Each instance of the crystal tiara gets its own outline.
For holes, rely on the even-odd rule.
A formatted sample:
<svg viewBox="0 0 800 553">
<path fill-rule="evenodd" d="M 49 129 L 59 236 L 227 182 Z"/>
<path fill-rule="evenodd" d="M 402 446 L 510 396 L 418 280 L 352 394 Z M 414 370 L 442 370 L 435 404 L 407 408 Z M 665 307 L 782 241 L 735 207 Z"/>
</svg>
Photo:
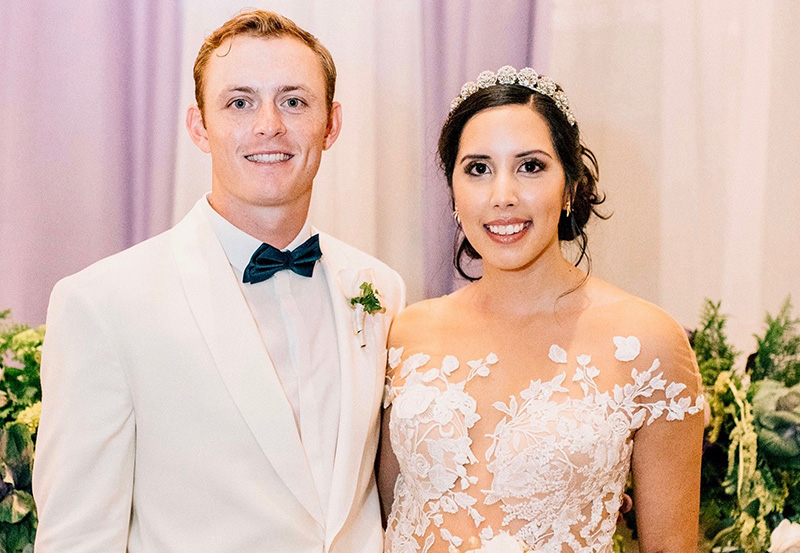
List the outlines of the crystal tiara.
<svg viewBox="0 0 800 553">
<path fill-rule="evenodd" d="M 480 89 L 500 84 L 518 84 L 551 98 L 559 109 L 566 117 L 570 125 L 575 126 L 575 117 L 570 109 L 567 97 L 562 88 L 550 78 L 540 75 L 533 69 L 529 67 L 523 68 L 518 72 L 514 67 L 506 65 L 502 67 L 495 73 L 491 71 L 483 71 L 478 77 L 476 82 L 469 81 L 463 85 L 459 95 L 451 102 L 449 115 L 465 100 Z"/>
</svg>

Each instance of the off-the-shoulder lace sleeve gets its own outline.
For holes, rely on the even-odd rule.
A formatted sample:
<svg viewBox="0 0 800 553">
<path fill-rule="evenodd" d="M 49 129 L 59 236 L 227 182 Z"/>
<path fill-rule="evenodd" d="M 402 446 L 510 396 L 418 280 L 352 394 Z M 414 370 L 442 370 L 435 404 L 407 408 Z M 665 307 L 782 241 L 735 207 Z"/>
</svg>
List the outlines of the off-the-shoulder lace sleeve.
<svg viewBox="0 0 800 553">
<path fill-rule="evenodd" d="M 647 332 L 641 343 L 636 336 L 617 336 L 613 338 L 615 349 L 615 358 L 624 367 L 630 367 L 630 382 L 623 385 L 615 385 L 612 394 L 612 398 L 632 414 L 631 426 L 634 430 L 661 420 L 665 422 L 683 419 L 703 411 L 704 399 L 701 381 L 694 353 L 689 344 L 684 330 L 670 320 L 655 332 Z M 628 403 L 634 401 L 633 407 Z"/>
</svg>

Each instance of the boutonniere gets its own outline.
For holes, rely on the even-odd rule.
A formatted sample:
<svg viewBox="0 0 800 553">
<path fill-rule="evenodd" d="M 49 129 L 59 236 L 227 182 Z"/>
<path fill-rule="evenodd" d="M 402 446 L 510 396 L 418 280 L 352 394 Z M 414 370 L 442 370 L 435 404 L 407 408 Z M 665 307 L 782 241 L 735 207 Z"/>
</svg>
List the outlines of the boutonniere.
<svg viewBox="0 0 800 553">
<path fill-rule="evenodd" d="M 359 337 L 359 341 L 362 348 L 366 346 L 366 339 L 363 331 L 366 316 L 385 311 L 380 302 L 379 291 L 373 285 L 373 274 L 371 269 L 359 271 L 356 275 L 353 271 L 344 270 L 340 272 L 340 285 L 352 308 L 353 326 L 354 333 Z"/>
</svg>

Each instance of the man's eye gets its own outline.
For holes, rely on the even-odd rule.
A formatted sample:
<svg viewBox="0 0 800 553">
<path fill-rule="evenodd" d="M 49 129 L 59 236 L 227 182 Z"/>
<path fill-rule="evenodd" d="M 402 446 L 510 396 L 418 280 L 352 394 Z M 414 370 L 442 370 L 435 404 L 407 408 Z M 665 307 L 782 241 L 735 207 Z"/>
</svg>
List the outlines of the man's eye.
<svg viewBox="0 0 800 553">
<path fill-rule="evenodd" d="M 471 163 L 467 168 L 467 173 L 474 175 L 484 175 L 489 173 L 489 168 L 487 164 L 479 162 Z"/>
<path fill-rule="evenodd" d="M 248 103 L 246 100 L 242 99 L 235 99 L 230 105 L 236 109 L 243 109 L 247 107 Z"/>
<path fill-rule="evenodd" d="M 286 103 L 287 107 L 292 108 L 296 108 L 300 107 L 303 103 L 299 98 L 293 98 L 286 99 Z"/>
</svg>

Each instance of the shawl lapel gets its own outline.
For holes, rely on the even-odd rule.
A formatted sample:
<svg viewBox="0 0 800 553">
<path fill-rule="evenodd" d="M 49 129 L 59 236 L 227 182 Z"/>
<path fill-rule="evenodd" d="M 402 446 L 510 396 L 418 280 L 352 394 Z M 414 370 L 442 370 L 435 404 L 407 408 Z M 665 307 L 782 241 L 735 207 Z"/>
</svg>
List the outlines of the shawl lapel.
<svg viewBox="0 0 800 553">
<path fill-rule="evenodd" d="M 199 208 L 195 207 L 175 228 L 173 235 L 173 248 L 187 299 L 227 390 L 256 440 L 278 474 L 297 499 L 317 522 L 324 525 L 320 503 L 292 411 L 253 317 L 242 294 L 224 251 L 212 229 Z"/>
</svg>

